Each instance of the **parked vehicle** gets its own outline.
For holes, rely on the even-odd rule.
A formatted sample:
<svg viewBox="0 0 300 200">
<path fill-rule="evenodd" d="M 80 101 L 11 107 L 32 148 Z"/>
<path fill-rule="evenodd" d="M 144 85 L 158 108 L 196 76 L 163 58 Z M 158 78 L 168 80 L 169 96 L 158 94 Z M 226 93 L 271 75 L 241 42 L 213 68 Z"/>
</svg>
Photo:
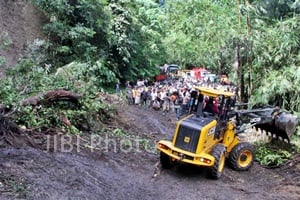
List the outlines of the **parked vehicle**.
<svg viewBox="0 0 300 200">
<path fill-rule="evenodd" d="M 154 81 L 163 81 L 177 76 L 178 75 L 179 67 L 177 64 L 169 64 L 171 65 L 165 64 L 164 66 L 160 66 L 158 67 L 159 69 L 159 74 L 155 75 L 154 79 L 156 80 Z"/>
</svg>

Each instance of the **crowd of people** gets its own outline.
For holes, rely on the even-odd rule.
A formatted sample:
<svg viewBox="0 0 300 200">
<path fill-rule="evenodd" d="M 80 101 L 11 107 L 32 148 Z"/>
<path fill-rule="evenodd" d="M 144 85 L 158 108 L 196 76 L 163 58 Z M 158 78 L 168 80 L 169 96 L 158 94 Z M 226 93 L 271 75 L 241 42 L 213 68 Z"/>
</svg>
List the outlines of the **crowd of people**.
<svg viewBox="0 0 300 200">
<path fill-rule="evenodd" d="M 218 88 L 222 87 L 227 90 L 234 91 L 235 87 L 207 81 L 191 79 L 184 79 L 171 79 L 161 82 L 157 82 L 149 83 L 149 81 L 145 81 L 139 80 L 134 84 L 126 83 L 126 96 L 127 100 L 130 105 L 140 106 L 141 108 L 152 109 L 156 111 L 161 111 L 164 116 L 171 112 L 176 113 L 176 118 L 178 119 L 190 112 L 191 107 L 195 103 L 198 91 L 194 90 L 194 86 L 204 86 L 209 87 Z M 205 104 L 210 105 L 205 108 L 207 112 L 218 113 L 218 99 L 216 98 L 214 99 L 205 99 Z"/>
</svg>

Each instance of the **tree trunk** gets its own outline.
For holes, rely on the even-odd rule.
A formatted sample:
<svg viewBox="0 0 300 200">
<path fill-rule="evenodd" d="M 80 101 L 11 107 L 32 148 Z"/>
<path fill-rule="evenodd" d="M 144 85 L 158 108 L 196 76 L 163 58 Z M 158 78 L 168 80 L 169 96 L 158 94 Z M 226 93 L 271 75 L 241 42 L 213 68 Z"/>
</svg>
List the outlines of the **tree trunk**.
<svg viewBox="0 0 300 200">
<path fill-rule="evenodd" d="M 237 91 L 240 91 L 241 87 L 240 82 L 241 78 L 240 80 L 240 71 L 239 73 L 240 66 L 240 62 L 239 49 L 239 45 L 237 44 L 235 44 L 235 56 L 234 61 L 235 59 L 234 64 L 234 80 L 238 81 L 237 82 L 237 87 L 240 89 Z M 240 95 L 239 93 L 235 94 L 237 95 L 237 99 L 240 100 Z"/>
<path fill-rule="evenodd" d="M 24 106 L 29 105 L 35 106 L 41 104 L 50 104 L 57 101 L 68 101 L 77 104 L 81 95 L 70 91 L 62 90 L 51 90 L 53 91 L 48 91 L 43 94 L 35 95 L 37 96 L 32 96 L 28 98 L 23 100 L 20 104 Z"/>
<path fill-rule="evenodd" d="M 240 98 L 242 102 L 247 102 L 247 95 L 245 89 L 245 84 L 244 71 L 243 67 L 240 67 L 240 88 L 241 98 Z"/>
</svg>

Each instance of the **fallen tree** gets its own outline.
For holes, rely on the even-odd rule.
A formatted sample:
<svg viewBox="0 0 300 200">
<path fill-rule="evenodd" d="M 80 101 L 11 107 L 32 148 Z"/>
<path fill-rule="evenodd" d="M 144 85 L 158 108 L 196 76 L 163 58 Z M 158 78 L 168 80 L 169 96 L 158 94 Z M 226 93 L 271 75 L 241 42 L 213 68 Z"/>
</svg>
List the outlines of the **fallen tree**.
<svg viewBox="0 0 300 200">
<path fill-rule="evenodd" d="M 79 103 L 79 99 L 82 97 L 81 95 L 70 91 L 64 90 L 50 90 L 52 91 L 48 91 L 43 94 L 40 94 L 24 99 L 21 103 L 22 106 L 30 105 L 34 106 L 42 104 L 50 104 L 54 102 L 61 101 L 66 101 L 71 102 L 77 104 Z"/>
</svg>

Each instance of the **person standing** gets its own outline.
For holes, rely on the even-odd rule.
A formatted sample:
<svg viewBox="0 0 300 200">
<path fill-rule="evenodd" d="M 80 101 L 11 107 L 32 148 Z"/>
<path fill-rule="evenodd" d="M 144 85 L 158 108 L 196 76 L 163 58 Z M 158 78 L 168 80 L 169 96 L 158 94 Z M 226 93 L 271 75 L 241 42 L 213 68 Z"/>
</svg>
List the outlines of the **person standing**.
<svg viewBox="0 0 300 200">
<path fill-rule="evenodd" d="M 132 104 L 135 105 L 137 94 L 137 89 L 135 85 L 132 89 Z"/>
<path fill-rule="evenodd" d="M 152 92 L 150 87 L 148 87 L 148 90 L 146 95 L 147 97 L 146 102 L 147 108 L 150 108 L 152 101 Z"/>
<path fill-rule="evenodd" d="M 145 87 L 141 93 L 141 98 L 140 102 L 142 107 L 147 107 L 147 92 Z"/>
<path fill-rule="evenodd" d="M 182 103 L 181 105 L 179 114 L 176 116 L 178 120 L 181 116 L 182 116 L 186 114 L 188 110 L 188 106 L 190 98 L 189 92 L 188 92 L 186 88 L 185 88 L 183 93 L 181 94 L 183 95 L 182 98 Z"/>
<path fill-rule="evenodd" d="M 162 100 L 163 98 L 163 106 L 162 104 L 163 108 L 163 115 L 166 115 L 169 111 L 170 107 L 170 103 L 171 99 L 170 100 L 169 92 L 164 92 L 163 96 Z"/>
<path fill-rule="evenodd" d="M 116 89 L 116 94 L 119 94 L 120 92 L 120 84 L 119 81 L 116 85 L 115 91 Z"/>
<path fill-rule="evenodd" d="M 131 86 L 127 86 L 129 87 L 126 87 L 126 94 L 127 100 L 129 105 L 133 104 L 133 94 Z"/>
<path fill-rule="evenodd" d="M 174 110 L 176 114 L 176 117 L 179 118 L 180 114 L 180 109 L 182 102 L 182 98 L 178 95 L 180 94 L 176 92 L 175 94 L 176 98 L 174 102 Z"/>
<path fill-rule="evenodd" d="M 175 102 L 177 98 L 176 93 L 175 92 L 171 94 L 170 99 L 170 108 L 173 113 L 175 110 Z"/>
</svg>

